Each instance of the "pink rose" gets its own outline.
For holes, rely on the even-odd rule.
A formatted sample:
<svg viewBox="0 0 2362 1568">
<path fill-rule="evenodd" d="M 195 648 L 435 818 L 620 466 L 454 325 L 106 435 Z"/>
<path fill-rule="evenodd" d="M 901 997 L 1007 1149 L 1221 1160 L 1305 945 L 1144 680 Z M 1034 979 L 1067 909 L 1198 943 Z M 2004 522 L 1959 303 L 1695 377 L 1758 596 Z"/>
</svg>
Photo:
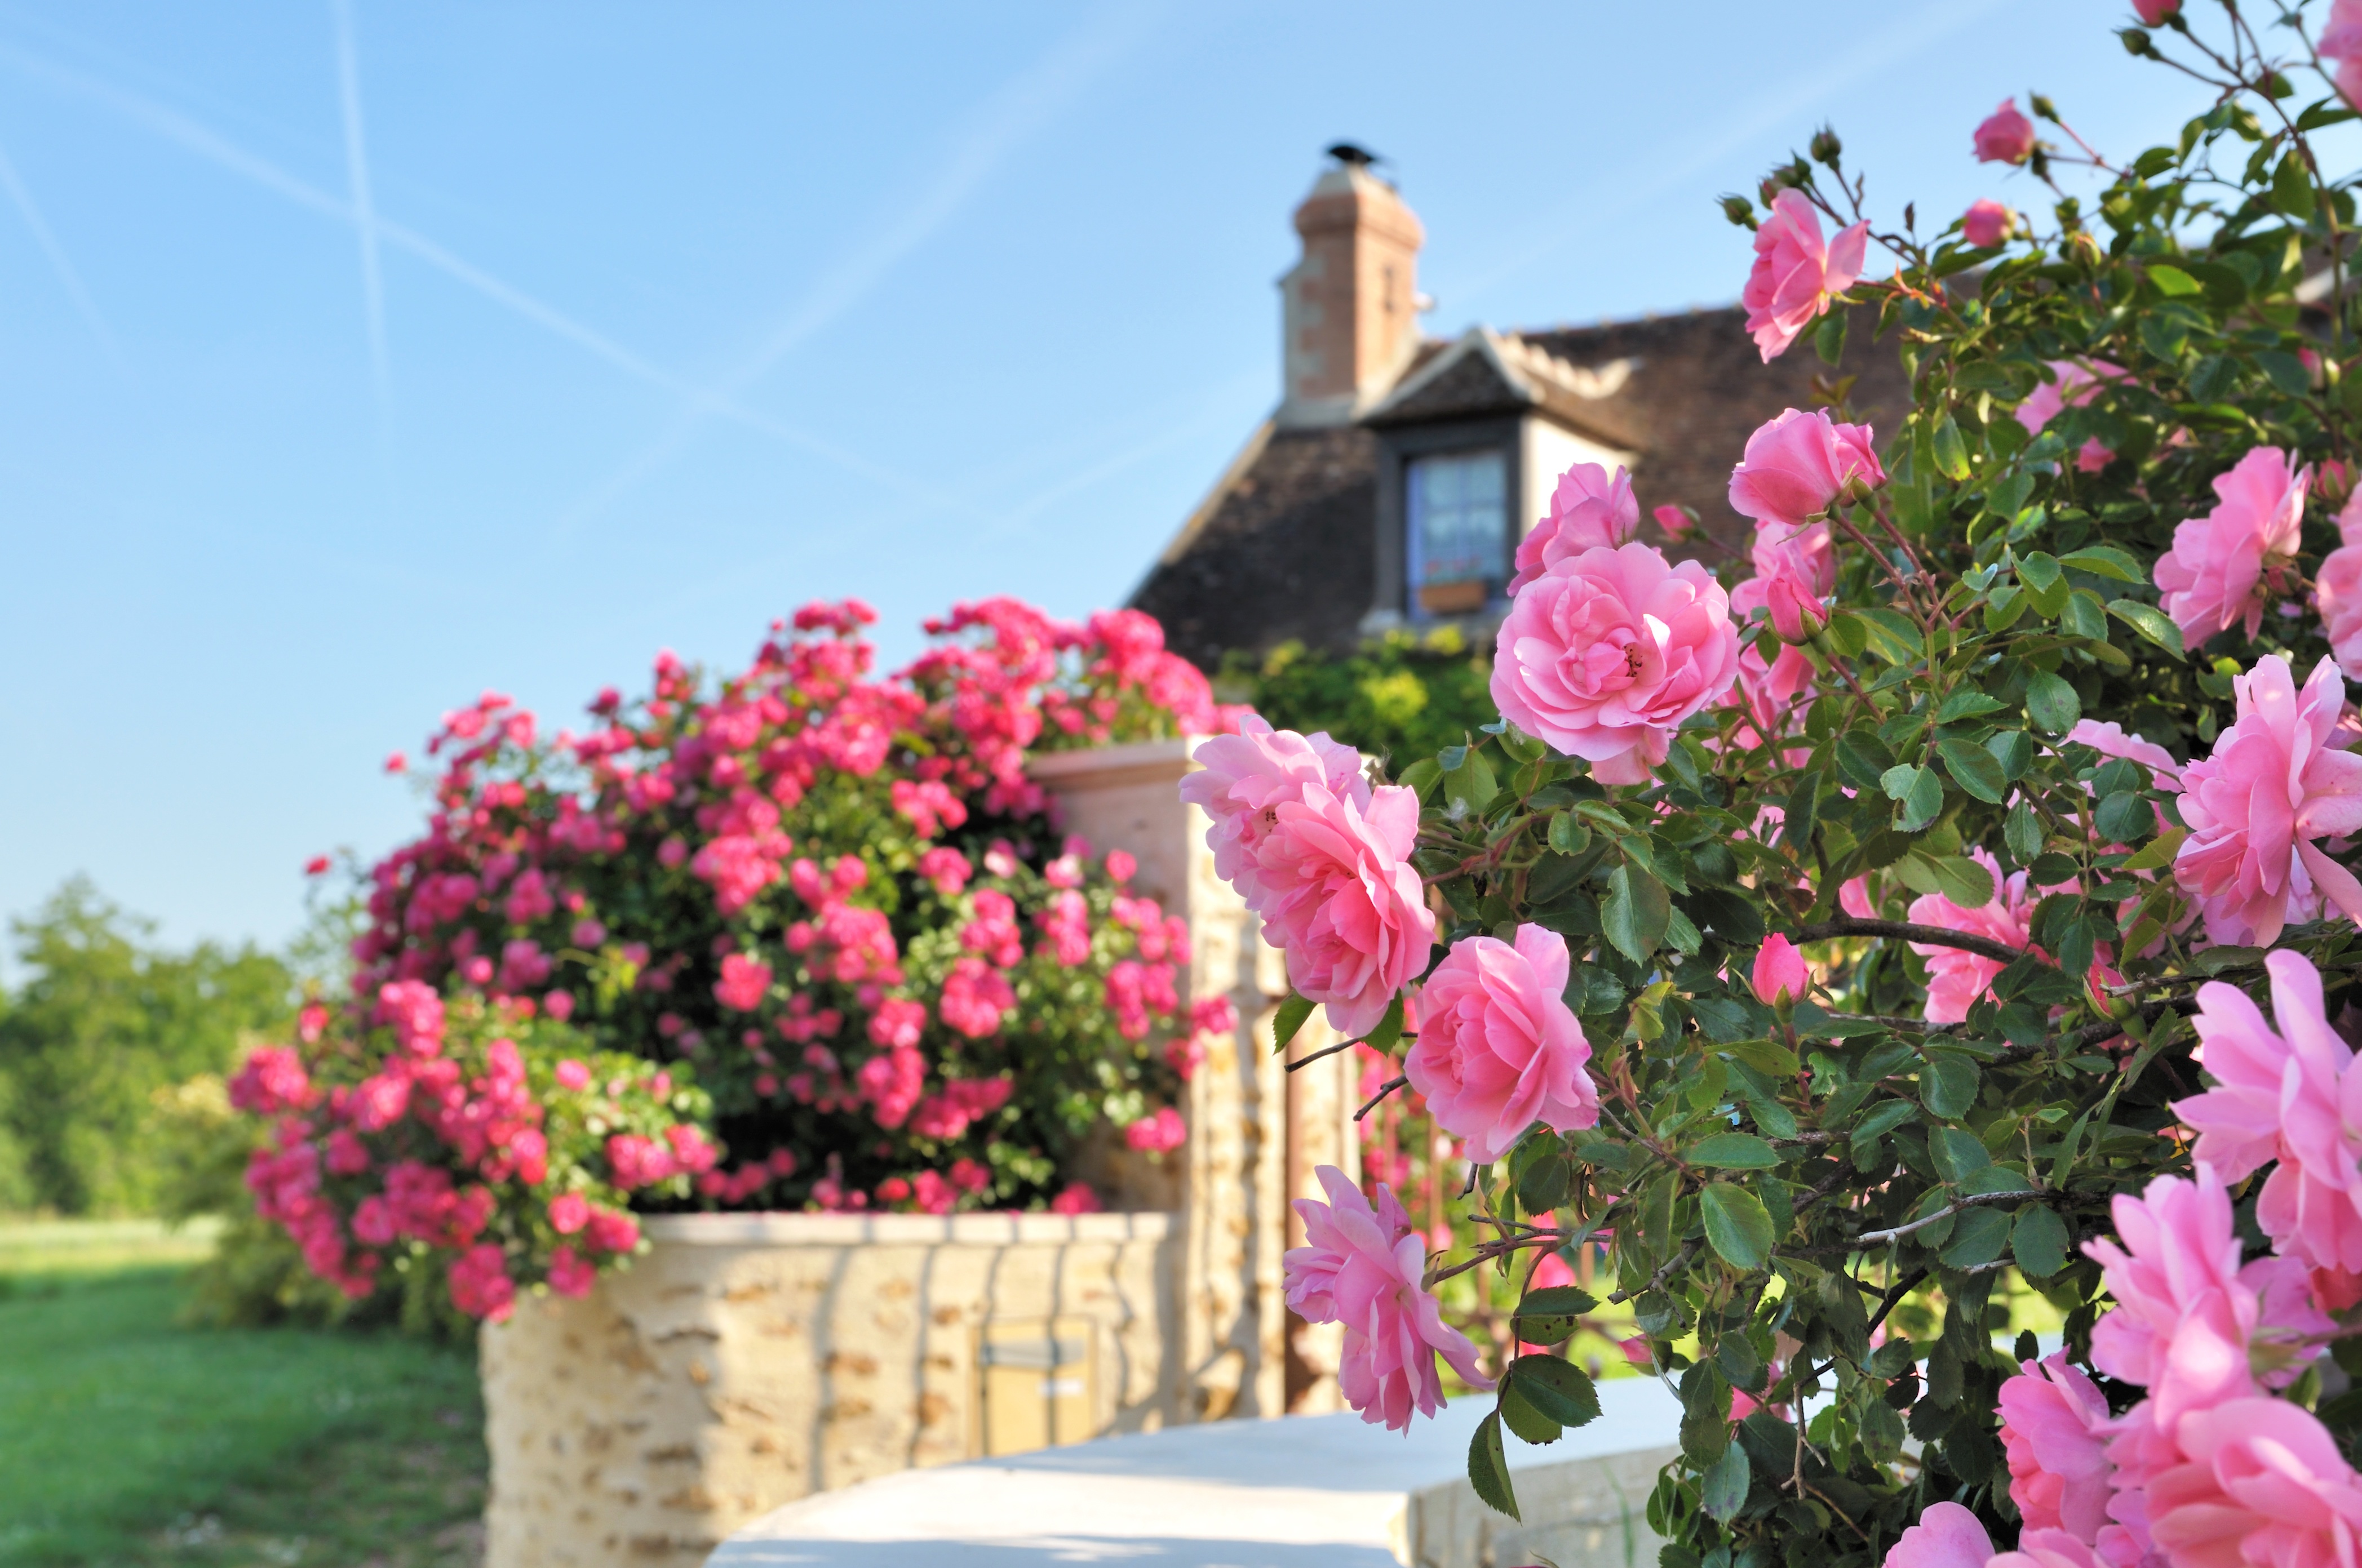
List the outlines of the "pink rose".
<svg viewBox="0 0 2362 1568">
<path fill-rule="evenodd" d="M 1652 517 L 1668 540 L 1678 543 L 1687 538 L 1698 526 L 1698 519 L 1688 508 L 1675 504 L 1660 505 L 1652 510 Z"/>
<path fill-rule="evenodd" d="M 2348 677 L 2362 679 L 2362 490 L 2357 490 L 2345 503 L 2337 519 L 2343 543 L 2324 558 L 2315 579 L 2316 598 L 2323 624 L 2323 632 L 2340 666 Z"/>
<path fill-rule="evenodd" d="M 2022 950 L 2030 946 L 2029 923 L 2041 894 L 2027 887 L 2028 874 L 2021 870 L 2003 878 L 1991 853 L 1976 848 L 1970 856 L 1995 878 L 1996 897 L 1981 908 L 1963 908 L 1941 894 L 1926 894 L 1914 900 L 1907 912 L 1910 921 L 1980 936 Z M 1987 991 L 2003 965 L 1998 960 L 1962 948 L 1915 942 L 1912 948 L 1926 961 L 1929 973 L 1928 992 L 1923 1011 L 1927 1022 L 1944 1024 L 1965 1022 L 1970 1006 Z"/>
<path fill-rule="evenodd" d="M 1729 619 L 1727 596 L 1705 567 L 1688 560 L 1674 565 L 1651 546 L 1630 543 L 1616 550 L 1594 550 L 1552 567 L 1518 594 L 1498 633 L 1490 692 L 1502 715 L 1563 754 L 1590 761 L 1594 778 L 1611 784 L 1641 784 L 1666 756 L 1672 735 L 1684 718 L 1720 700 L 1738 676 L 1738 637 Z"/>
<path fill-rule="evenodd" d="M 2134 10 L 2144 25 L 2154 27 L 2164 24 L 2168 18 L 2178 14 L 2180 8 L 2180 0 L 2133 0 Z"/>
<path fill-rule="evenodd" d="M 2032 122 L 2016 108 L 2013 100 L 2003 100 L 1995 112 L 1978 126 L 1974 133 L 1974 154 L 1979 160 L 2017 165 L 2027 162 L 2036 149 L 2036 132 Z"/>
<path fill-rule="evenodd" d="M 2334 77 L 2337 89 L 2350 105 L 2362 102 L 2362 0 L 2335 0 L 2315 48 L 2320 56 L 2341 62 Z"/>
<path fill-rule="evenodd" d="M 1383 1183 L 1374 1207 L 1334 1166 L 1315 1170 L 1330 1201 L 1297 1200 L 1293 1205 L 1305 1223 L 1308 1245 L 1289 1250 L 1282 1260 L 1286 1303 L 1309 1322 L 1340 1321 L 1345 1332 L 1337 1381 L 1347 1401 L 1367 1421 L 1407 1431 L 1412 1411 L 1432 1417 L 1444 1402 L 1435 1360 L 1439 1353 L 1471 1387 L 1491 1389 L 1495 1383 L 1482 1375 L 1475 1347 L 1465 1336 L 1443 1323 L 1436 1299 L 1421 1286 L 1426 1254 L 1407 1216 Z"/>
<path fill-rule="evenodd" d="M 721 1005 L 740 1011 L 754 1011 L 759 1006 L 773 979 L 771 966 L 747 956 L 734 953 L 724 956 L 721 964 L 721 978 L 713 984 L 713 993 Z"/>
<path fill-rule="evenodd" d="M 590 1219 L 590 1205 L 581 1194 L 569 1192 L 553 1199 L 548 1205 L 547 1213 L 553 1229 L 560 1234 L 570 1235 L 581 1231 Z"/>
<path fill-rule="evenodd" d="M 1759 1001 L 1772 1006 L 1802 1000 L 1808 991 L 1809 976 L 1802 953 L 1786 936 L 1775 932 L 1765 938 L 1750 970 L 1750 985 Z"/>
<path fill-rule="evenodd" d="M 2003 244 L 2015 225 L 2017 215 L 2010 207 L 1991 199 L 1979 199 L 1969 207 L 1961 221 L 1963 236 L 1970 246 L 1981 249 Z"/>
<path fill-rule="evenodd" d="M 2063 1530 L 2029 1528 L 2023 1530 L 2016 1551 L 1997 1554 L 1989 1560 L 1988 1568 L 2103 1568 L 2103 1563 L 2089 1545 Z"/>
<path fill-rule="evenodd" d="M 1284 801 L 1300 801 L 1304 788 L 1310 786 L 1366 810 L 1372 795 L 1358 751 L 1331 740 L 1325 732 L 1308 737 L 1290 731 L 1276 731 L 1258 715 L 1242 715 L 1238 734 L 1212 738 L 1198 745 L 1193 758 L 1199 766 L 1180 782 L 1180 798 L 1203 809 L 1211 820 L 1206 841 L 1214 853 L 1216 873 L 1235 887 L 1253 908 L 1260 909 L 1264 891 L 1254 876 L 1254 853 L 1273 824 L 1275 808 Z"/>
<path fill-rule="evenodd" d="M 2268 599 L 2282 590 L 2283 572 L 2299 549 L 2304 501 L 2310 473 L 2278 447 L 2257 447 L 2212 482 L 2219 502 L 2204 518 L 2183 521 L 2176 528 L 2172 549 L 2156 562 L 2153 571 L 2164 609 L 2193 649 L 2243 620 L 2250 640 L 2258 632 Z"/>
<path fill-rule="evenodd" d="M 1186 1124 L 1177 1111 L 1168 1106 L 1128 1124 L 1123 1130 L 1127 1146 L 1136 1152 L 1162 1154 L 1179 1147 L 1187 1139 Z"/>
<path fill-rule="evenodd" d="M 2087 718 L 2079 720 L 2064 738 L 2070 742 L 2086 745 L 2106 756 L 2132 761 L 2148 769 L 2154 787 L 2164 791 L 2180 792 L 2181 766 L 2165 748 L 2136 734 L 2127 734 L 2116 721 L 2103 723 Z"/>
<path fill-rule="evenodd" d="M 1817 214 L 1804 192 L 1792 188 L 1780 191 L 1754 236 L 1755 259 L 1741 295 L 1748 313 L 1745 323 L 1766 364 L 1780 356 L 1832 301 L 1844 293 L 1860 277 L 1867 243 L 1867 223 L 1852 224 L 1825 246 Z"/>
<path fill-rule="evenodd" d="M 2116 1303 L 2092 1327 L 2092 1362 L 2103 1374 L 2147 1387 L 2157 1431 L 2170 1435 L 2186 1414 L 2292 1381 L 2319 1349 L 2310 1339 L 2334 1330 L 2311 1299 L 2303 1266 L 2294 1259 L 2271 1257 L 2242 1266 L 2229 1197 L 2217 1173 L 2201 1162 L 2194 1180 L 2170 1176 L 2155 1178 L 2138 1197 L 2119 1193 L 2111 1204 L 2118 1241 L 2103 1238 L 2083 1244 L 2083 1253 L 2102 1264 L 2106 1288 Z M 2259 1385 L 2256 1367 L 2273 1369 Z"/>
<path fill-rule="evenodd" d="M 2030 434 L 2038 434 L 2065 407 L 2086 405 L 2097 395 L 2108 379 L 2124 376 L 2123 368 L 2106 361 L 2094 361 L 2092 370 L 2066 359 L 2045 362 L 2054 379 L 2041 381 L 2014 411 L 2014 416 Z"/>
<path fill-rule="evenodd" d="M 2242 1398 L 2191 1414 L 2181 1422 L 2176 1435 L 2190 1463 L 2166 1471 L 2149 1482 L 2147 1499 L 2154 1541 L 2170 1563 L 2189 1568 L 2243 1568 L 2246 1564 L 2272 1564 L 2279 1568 L 2324 1568 L 2355 1562 L 2357 1535 L 2362 1535 L 2362 1481 L 2342 1457 L 2335 1441 L 2316 1418 L 2300 1407 L 2276 1398 Z"/>
<path fill-rule="evenodd" d="M 2315 840 L 2362 832 L 2362 756 L 2334 748 L 2333 738 L 2344 706 L 2344 686 L 2333 660 L 2323 658 L 2299 695 L 2286 661 L 2268 656 L 2234 682 L 2237 718 L 2217 737 L 2210 757 L 2186 765 L 2179 810 L 2191 831 L 2175 857 L 2174 878 L 2197 902 L 2212 941 L 2269 947 L 2288 922 L 2312 919 L 2324 893 L 2347 915 L 2362 921 L 2362 883 L 2320 849 Z"/>
<path fill-rule="evenodd" d="M 1742 639 L 1733 700 L 1743 704 L 1753 724 L 1738 731 L 1737 743 L 1749 751 L 1795 732 L 1801 726 L 1816 674 L 1810 661 L 1797 645 L 1782 644 L 1777 658 L 1767 664 L 1752 639 Z M 1767 579 L 1758 576 L 1740 582 L 1730 591 L 1730 611 L 1734 620 L 1744 625 L 1757 609 L 1767 607 Z"/>
<path fill-rule="evenodd" d="M 2172 1104 L 2181 1121 L 2199 1134 L 2192 1157 L 2225 1182 L 2238 1182 L 2268 1162 L 2276 1162 L 2257 1201 L 2257 1220 L 2279 1250 L 2316 1269 L 2362 1269 L 2362 1074 L 2351 1070 L 2355 1055 L 2325 1018 L 2322 981 L 2312 962 L 2297 952 L 2279 951 L 2267 956 L 2277 1033 L 2246 993 L 2224 982 L 2210 981 L 2197 991 L 2200 1010 L 2193 1021 L 2212 1089 Z"/>
<path fill-rule="evenodd" d="M 1577 463 L 1558 479 L 1550 514 L 1519 542 L 1515 556 L 1516 574 L 1507 587 L 1511 597 L 1548 567 L 1594 548 L 1616 548 L 1631 541 L 1638 530 L 1639 510 L 1628 474 L 1618 465 L 1612 477 L 1599 464 Z"/>
<path fill-rule="evenodd" d="M 1504 1156 L 1538 1121 L 1561 1133 L 1592 1127 L 1600 1116 L 1597 1092 L 1584 1067 L 1592 1051 L 1563 996 L 1571 966 L 1564 937 L 1536 924 L 1519 926 L 1513 945 L 1485 935 L 1465 938 L 1455 945 L 1420 989 L 1420 1031 L 1404 1063 L 1404 1072 L 1441 1128 L 1465 1140 L 1468 1158 L 1487 1165 Z"/>
<path fill-rule="evenodd" d="M 2061 1351 L 2039 1362 L 2021 1363 L 2021 1373 L 2003 1381 L 1998 1394 L 2002 1437 L 2011 1477 L 2009 1491 L 2027 1530 L 2062 1530 L 2084 1544 L 2093 1543 L 2106 1524 L 2112 1471 L 2103 1451 L 2111 1414 L 2105 1398 L 2084 1373 L 2068 1364 Z"/>
<path fill-rule="evenodd" d="M 1730 478 L 1728 499 L 1733 510 L 1758 521 L 1758 570 L 1763 570 L 1762 549 L 1807 543 L 1799 532 L 1846 498 L 1858 497 L 1886 483 L 1887 477 L 1876 455 L 1872 427 L 1835 422 L 1826 411 L 1789 409 L 1752 432 Z M 1807 549 L 1816 558 L 1815 579 L 1826 593 L 1829 584 L 1819 577 L 1818 558 L 1829 549 L 1825 527 Z"/>
<path fill-rule="evenodd" d="M 579 1255 L 570 1245 L 561 1245 L 553 1249 L 547 1269 L 547 1282 L 553 1291 L 561 1296 L 576 1299 L 587 1297 L 597 1283 L 596 1265 Z"/>
<path fill-rule="evenodd" d="M 1956 1502 L 1939 1501 L 1927 1505 L 1918 1522 L 1904 1530 L 1883 1559 L 1883 1568 L 1984 1568 L 1994 1554 L 1989 1535 L 1972 1512 Z"/>
<path fill-rule="evenodd" d="M 1330 1025 L 1349 1037 L 1365 1035 L 1380 1022 L 1396 994 L 1425 970 L 1436 929 L 1418 875 L 1407 863 L 1418 833 L 1418 802 L 1413 790 L 1394 784 L 1367 792 L 1365 806 L 1317 783 L 1299 784 L 1300 799 L 1274 802 L 1249 874 L 1262 890 L 1265 938 L 1283 948 L 1291 982 L 1298 995 L 1324 1003 Z"/>
<path fill-rule="evenodd" d="M 1771 571 L 1757 577 L 1775 635 L 1784 643 L 1798 647 L 1808 643 L 1827 628 L 1829 612 L 1811 580 L 1810 568 L 1800 551 L 1783 550 L 1776 556 Z"/>
</svg>

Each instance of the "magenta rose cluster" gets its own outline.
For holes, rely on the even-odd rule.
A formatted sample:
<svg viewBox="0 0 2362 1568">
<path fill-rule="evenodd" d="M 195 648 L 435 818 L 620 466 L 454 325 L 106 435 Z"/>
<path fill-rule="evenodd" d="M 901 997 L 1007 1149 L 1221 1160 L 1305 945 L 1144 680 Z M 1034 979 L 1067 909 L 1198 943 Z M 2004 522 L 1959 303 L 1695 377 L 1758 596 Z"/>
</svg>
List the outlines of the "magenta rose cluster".
<svg viewBox="0 0 2362 1568">
<path fill-rule="evenodd" d="M 811 605 L 775 628 L 748 669 L 716 683 L 667 652 L 644 699 L 602 691 L 586 730 L 546 736 L 537 719 L 496 693 L 447 716 L 425 752 L 439 761 L 427 830 L 370 869 L 349 1003 L 307 1012 L 306 1037 L 253 1071 L 335 1078 L 330 1063 L 362 1065 L 297 1127 L 277 1122 L 254 1185 L 263 1212 L 286 1223 L 319 1273 L 360 1290 L 392 1241 L 435 1249 L 469 1311 L 498 1298 L 495 1277 L 571 1284 L 616 1250 L 584 1243 L 579 1226 L 484 1239 L 485 1213 L 600 1184 L 608 1204 L 928 1212 L 994 1207 L 1088 1211 L 1100 1197 L 1071 1169 L 1083 1142 L 1106 1124 L 1138 1158 L 1164 1158 L 1187 1139 L 1180 1088 L 1234 1019 L 1220 998 L 1186 1006 L 1187 924 L 1133 886 L 1133 859 L 1058 833 L 1028 760 L 1046 749 L 1218 730 L 1232 719 L 1148 616 L 1119 610 L 1075 626 L 995 598 L 929 624 L 935 641 L 903 671 L 877 677 L 859 602 Z M 498 1040 L 476 1076 L 431 1044 L 444 1009 L 558 1030 L 699 1094 L 678 1125 L 633 1129 L 562 1159 L 547 1149 L 551 1094 L 576 1094 Z M 1307 931 L 1351 989 L 1351 939 Z M 421 1182 L 440 1182 L 459 1207 L 426 1222 Z M 347 1184 L 321 1201 L 299 1179 L 315 1166 Z M 1320 902 L 1309 885 L 1287 891 L 1294 908 Z"/>
</svg>

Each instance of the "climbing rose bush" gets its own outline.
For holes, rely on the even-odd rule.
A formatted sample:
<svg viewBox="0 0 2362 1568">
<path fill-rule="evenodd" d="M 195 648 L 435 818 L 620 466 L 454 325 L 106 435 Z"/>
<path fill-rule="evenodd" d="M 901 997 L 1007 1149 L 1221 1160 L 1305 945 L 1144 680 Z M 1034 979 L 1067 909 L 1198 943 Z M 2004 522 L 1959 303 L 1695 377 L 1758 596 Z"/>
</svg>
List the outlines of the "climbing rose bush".
<svg viewBox="0 0 2362 1568">
<path fill-rule="evenodd" d="M 1187 1136 L 1176 1102 L 1209 1037 L 1236 1027 L 1225 1003 L 1184 1007 L 1187 926 L 1131 888 L 1132 859 L 1062 835 L 1027 761 L 1044 750 L 1215 730 L 1226 723 L 1201 674 L 1165 650 L 1154 620 L 1125 610 L 1067 625 L 1009 599 L 988 599 L 928 624 L 933 642 L 903 671 L 877 676 L 860 603 L 810 605 L 774 630 L 745 670 L 717 679 L 663 653 L 644 697 L 601 691 L 585 729 L 555 733 L 498 693 L 447 716 L 425 750 L 436 763 L 427 830 L 370 869 L 348 1003 L 307 1009 L 300 1041 L 257 1054 L 240 1080 L 240 1103 L 272 1124 L 251 1181 L 261 1212 L 285 1224 L 315 1271 L 359 1296 L 401 1267 L 434 1272 L 461 1312 L 496 1320 L 531 1286 L 576 1295 L 638 1241 L 633 1213 L 694 1206 L 945 1212 L 981 1208 L 1090 1211 L 1100 1198 L 1080 1175 L 1088 1148 L 1162 1159 Z"/>
<path fill-rule="evenodd" d="M 1339 768 L 1354 738 L 1269 733 L 1213 747 L 1188 787 L 1213 817 L 1218 866 L 1252 901 L 1290 887 L 1282 1049 L 1316 1006 L 1358 1042 L 1376 1116 L 1411 1090 L 1460 1152 L 1460 1224 L 1418 1234 L 1394 1194 L 1391 1157 L 1365 1195 L 1330 1169 L 1285 1270 L 1295 1310 L 1344 1326 L 1340 1388 L 1368 1420 L 1404 1428 L 1459 1383 L 1492 1396 L 1468 1461 L 1479 1495 L 1514 1514 L 1503 1433 L 1546 1444 L 1597 1413 L 1591 1380 L 1559 1347 L 1580 1328 L 1608 1333 L 1681 1400 L 1680 1448 L 1646 1505 L 1664 1568 L 2320 1568 L 2354 1563 L 2362 1515 L 2362 1018 L 2352 990 L 2362 967 L 2362 717 L 2354 706 L 2362 361 L 2353 337 L 2354 176 L 2330 168 L 2323 132 L 2355 119 L 2362 2 L 2276 15 L 2142 0 L 2125 48 L 2210 84 L 2216 103 L 2161 144 L 2124 157 L 2092 147 L 2040 96 L 1961 128 L 1963 148 L 2017 188 L 1930 233 L 1871 203 L 1828 130 L 1726 212 L 1756 233 L 1747 327 L 1766 359 L 1807 344 L 1833 367 L 1860 331 L 1901 356 L 1908 403 L 1866 408 L 1838 375 L 1726 456 L 1746 541 L 1709 541 L 1651 511 L 1703 558 L 1676 564 L 1634 532 L 1648 477 L 1572 472 L 1528 543 L 1493 666 L 1502 721 L 1387 780 Z M 1278 823 L 1404 814 L 1415 831 L 1359 839 L 1356 878 Z M 1504 1277 L 1508 1331 L 1480 1350 L 1440 1316 L 1485 1271 Z M 1570 1265 L 1606 1245 L 1607 1277 L 1583 1289 Z"/>
</svg>

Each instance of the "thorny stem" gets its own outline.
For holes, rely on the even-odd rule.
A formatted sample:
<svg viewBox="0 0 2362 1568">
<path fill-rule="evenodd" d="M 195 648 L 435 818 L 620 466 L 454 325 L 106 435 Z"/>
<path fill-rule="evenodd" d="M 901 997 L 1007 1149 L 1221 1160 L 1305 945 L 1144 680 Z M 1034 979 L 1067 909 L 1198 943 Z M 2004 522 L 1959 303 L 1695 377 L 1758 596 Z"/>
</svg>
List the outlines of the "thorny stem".
<svg viewBox="0 0 2362 1568">
<path fill-rule="evenodd" d="M 1404 1076 L 1398 1076 L 1385 1082 L 1355 1113 L 1354 1120 L 1359 1122 L 1382 1102 L 1392 1092 L 1407 1085 L 1408 1080 Z"/>
</svg>

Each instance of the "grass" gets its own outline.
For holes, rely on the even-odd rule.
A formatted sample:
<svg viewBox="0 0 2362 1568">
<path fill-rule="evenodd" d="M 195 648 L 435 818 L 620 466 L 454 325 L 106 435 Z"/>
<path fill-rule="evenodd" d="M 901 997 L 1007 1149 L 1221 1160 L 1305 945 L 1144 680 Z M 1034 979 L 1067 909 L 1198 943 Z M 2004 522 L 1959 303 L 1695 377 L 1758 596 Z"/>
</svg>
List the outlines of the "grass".
<svg viewBox="0 0 2362 1568">
<path fill-rule="evenodd" d="M 465 1350 L 384 1334 L 292 1329 L 209 1330 L 180 1325 L 181 1273 L 211 1245 L 204 1234 L 171 1234 L 150 1223 L 0 1223 L 0 1565 L 270 1565 L 273 1568 L 460 1568 L 478 1558 L 485 1467 L 473 1357 Z"/>
</svg>

